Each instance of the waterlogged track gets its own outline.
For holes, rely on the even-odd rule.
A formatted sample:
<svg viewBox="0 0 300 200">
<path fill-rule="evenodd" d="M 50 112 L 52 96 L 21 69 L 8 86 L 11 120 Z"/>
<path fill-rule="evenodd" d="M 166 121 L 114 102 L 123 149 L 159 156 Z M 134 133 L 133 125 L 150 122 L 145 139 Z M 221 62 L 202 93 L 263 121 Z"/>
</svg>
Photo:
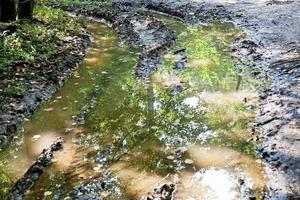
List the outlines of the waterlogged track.
<svg viewBox="0 0 300 200">
<path fill-rule="evenodd" d="M 170 199 L 172 195 L 177 199 L 229 199 L 262 198 L 265 185 L 263 170 L 255 155 L 255 142 L 250 134 L 256 134 L 251 124 L 255 115 L 256 95 L 252 90 L 257 87 L 257 83 L 249 77 L 245 71 L 236 72 L 228 49 L 234 37 L 242 34 L 230 24 L 213 23 L 206 26 L 188 26 L 170 18 L 158 16 L 177 36 L 176 43 L 170 48 L 164 50 L 165 54 L 162 59 L 160 69 L 145 81 L 138 80 L 133 74 L 136 65 L 142 60 L 136 50 L 119 44 L 116 34 L 106 26 L 96 23 L 88 23 L 88 29 L 92 32 L 94 39 L 91 48 L 85 60 L 69 82 L 25 124 L 24 138 L 16 139 L 15 145 L 3 153 L 11 156 L 1 161 L 1 168 L 8 180 L 20 178 L 42 150 L 60 135 L 66 139 L 63 150 L 55 154 L 53 163 L 36 181 L 30 191 L 25 195 L 29 199 L 137 199 L 152 192 L 154 188 L 163 185 L 154 195 L 159 196 L 163 199 Z M 145 35 L 139 38 L 149 43 L 154 39 Z M 146 29 L 142 25 L 136 31 L 143 35 Z M 145 74 L 151 74 L 147 69 Z"/>
</svg>

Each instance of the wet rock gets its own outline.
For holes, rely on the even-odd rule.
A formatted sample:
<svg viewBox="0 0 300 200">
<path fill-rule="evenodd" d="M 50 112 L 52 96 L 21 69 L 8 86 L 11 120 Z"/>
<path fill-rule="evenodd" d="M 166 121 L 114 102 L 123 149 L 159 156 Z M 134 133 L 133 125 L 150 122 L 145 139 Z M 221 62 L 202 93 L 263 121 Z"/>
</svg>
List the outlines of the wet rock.
<svg viewBox="0 0 300 200">
<path fill-rule="evenodd" d="M 175 184 L 165 184 L 157 188 L 155 188 L 153 194 L 149 195 L 150 196 L 140 198 L 140 200 L 173 200 L 174 198 L 176 188 Z"/>
<path fill-rule="evenodd" d="M 244 185 L 245 184 L 245 180 L 241 178 L 240 179 L 239 177 L 238 182 L 240 185 Z"/>
<path fill-rule="evenodd" d="M 174 95 L 175 96 L 180 94 L 184 89 L 182 85 L 180 84 L 176 84 L 178 85 L 175 85 L 172 91 L 172 95 Z"/>
<path fill-rule="evenodd" d="M 180 49 L 176 49 L 174 52 L 174 54 L 178 54 L 186 51 L 186 49 L 184 48 L 178 48 Z"/>
<path fill-rule="evenodd" d="M 181 72 L 182 71 L 185 69 L 185 65 L 187 61 L 187 57 L 184 52 L 185 51 L 181 51 L 179 54 L 179 58 L 178 61 L 176 61 L 174 65 L 174 69 L 176 69 L 176 70 Z"/>
<path fill-rule="evenodd" d="M 100 196 L 98 196 L 91 194 L 86 194 L 88 195 L 83 195 L 78 197 L 78 200 L 102 200 L 104 199 Z"/>
</svg>

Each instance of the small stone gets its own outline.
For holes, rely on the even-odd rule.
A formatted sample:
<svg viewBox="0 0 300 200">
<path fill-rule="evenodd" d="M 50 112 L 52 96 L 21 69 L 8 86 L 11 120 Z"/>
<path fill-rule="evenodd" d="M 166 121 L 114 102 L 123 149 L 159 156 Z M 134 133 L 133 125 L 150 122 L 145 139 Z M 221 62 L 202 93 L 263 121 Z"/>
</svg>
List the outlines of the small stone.
<svg viewBox="0 0 300 200">
<path fill-rule="evenodd" d="M 238 182 L 240 185 L 244 185 L 245 184 L 245 180 L 241 178 L 240 179 L 239 177 Z"/>
</svg>

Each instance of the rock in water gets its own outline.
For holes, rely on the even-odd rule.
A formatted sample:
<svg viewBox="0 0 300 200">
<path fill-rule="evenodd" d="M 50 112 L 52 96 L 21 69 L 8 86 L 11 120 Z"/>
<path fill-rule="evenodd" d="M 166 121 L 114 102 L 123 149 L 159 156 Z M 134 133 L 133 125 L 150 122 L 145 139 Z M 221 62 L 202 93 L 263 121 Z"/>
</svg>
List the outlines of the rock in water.
<svg viewBox="0 0 300 200">
<path fill-rule="evenodd" d="M 174 198 L 174 194 L 176 189 L 176 185 L 171 183 L 172 184 L 165 184 L 157 188 L 155 188 L 153 194 L 149 195 L 150 196 L 140 198 L 140 200 L 173 200 Z"/>
</svg>

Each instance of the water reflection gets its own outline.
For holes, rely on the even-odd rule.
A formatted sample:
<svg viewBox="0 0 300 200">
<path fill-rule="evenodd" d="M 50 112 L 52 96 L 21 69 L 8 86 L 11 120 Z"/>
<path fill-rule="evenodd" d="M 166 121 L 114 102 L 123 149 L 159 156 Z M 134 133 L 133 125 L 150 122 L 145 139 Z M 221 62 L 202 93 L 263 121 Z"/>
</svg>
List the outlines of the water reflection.
<svg viewBox="0 0 300 200">
<path fill-rule="evenodd" d="M 212 168 L 198 171 L 195 173 L 185 172 L 180 175 L 180 186 L 177 192 L 176 198 L 179 199 L 204 200 L 209 200 L 213 199 L 218 200 L 224 200 L 222 199 L 231 200 L 242 199 L 239 190 L 238 180 L 234 177 L 232 173 L 223 169 Z"/>
<path fill-rule="evenodd" d="M 189 156 L 194 160 L 194 165 L 201 169 L 206 169 L 212 167 L 221 169 L 225 169 L 232 172 L 237 172 L 241 171 L 247 175 L 246 177 L 250 177 L 254 185 L 254 188 L 259 189 L 264 187 L 263 169 L 262 165 L 258 164 L 255 158 L 245 155 L 239 152 L 226 147 L 208 146 L 201 146 L 193 145 L 188 151 Z"/>
</svg>

